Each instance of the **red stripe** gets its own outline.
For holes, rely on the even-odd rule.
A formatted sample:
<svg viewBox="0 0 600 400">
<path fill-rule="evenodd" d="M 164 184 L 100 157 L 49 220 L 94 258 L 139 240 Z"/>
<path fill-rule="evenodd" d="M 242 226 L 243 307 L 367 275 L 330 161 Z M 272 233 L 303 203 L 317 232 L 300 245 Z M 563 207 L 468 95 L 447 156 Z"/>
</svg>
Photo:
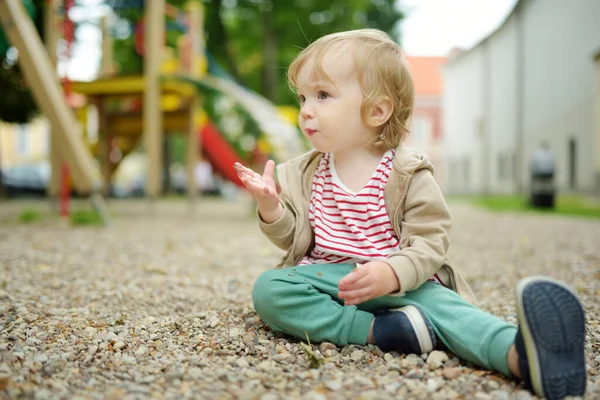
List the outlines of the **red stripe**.
<svg viewBox="0 0 600 400">
<path fill-rule="evenodd" d="M 373 212 L 377 212 L 385 208 L 384 204 L 379 205 L 378 208 L 369 208 L 369 206 L 373 206 L 373 207 L 377 206 L 376 204 L 368 203 L 361 203 L 360 206 L 367 206 L 366 208 L 356 209 L 346 208 L 342 208 L 337 205 L 326 205 L 322 203 L 318 203 L 322 208 L 329 209 L 337 209 L 342 212 L 358 212 L 363 213 L 366 211 Z"/>
<path fill-rule="evenodd" d="M 359 257 L 384 257 L 388 254 L 372 254 L 360 253 L 345 249 L 341 249 L 334 247 L 328 246 L 320 243 L 319 247 L 335 251 L 342 251 L 345 253 L 355 255 Z"/>
<path fill-rule="evenodd" d="M 315 216 L 314 220 L 315 219 L 316 219 L 320 220 L 325 226 L 329 226 L 327 228 L 337 232 L 343 232 L 350 233 L 354 234 L 354 231 L 349 229 L 343 229 L 335 228 L 326 224 L 320 216 Z M 395 233 L 391 227 L 387 229 L 387 230 L 382 233 Z M 355 224 L 353 227 L 358 228 Z M 365 235 L 369 235 L 366 232 Z M 384 224 L 382 222 L 381 226 Z M 376 227 L 378 226 L 373 226 Z"/>
<path fill-rule="evenodd" d="M 358 226 L 354 224 L 350 223 L 346 223 L 347 226 L 351 228 L 362 229 L 368 230 L 386 225 L 386 224 L 391 226 L 389 219 L 385 221 L 381 222 L 367 226 Z M 321 219 L 321 223 L 326 221 L 330 223 L 337 224 L 337 222 L 329 220 L 323 215 L 322 216 L 315 215 L 315 218 Z"/>
<path fill-rule="evenodd" d="M 339 200 L 335 201 L 339 204 L 343 204 L 360 205 L 368 205 L 366 206 L 372 205 L 374 206 L 379 205 L 379 202 L 376 203 L 367 201 L 361 201 L 343 200 Z"/>
<path fill-rule="evenodd" d="M 387 217 L 387 213 L 383 212 L 385 213 L 381 213 L 374 215 L 370 216 L 370 215 L 365 218 L 352 217 L 347 215 L 345 216 L 344 220 L 349 220 L 353 222 L 367 222 L 378 218 L 382 218 Z M 328 215 L 326 216 L 333 217 L 342 217 L 342 213 L 332 213 L 325 210 L 320 210 L 323 216 Z M 328 221 L 333 223 L 335 221 L 328 220 Z M 355 211 L 353 212 L 362 213 L 359 211 Z M 389 217 L 388 220 L 389 222 Z"/>
<path fill-rule="evenodd" d="M 373 249 L 379 251 L 387 250 L 388 249 L 395 248 L 396 246 L 392 244 L 388 244 L 384 246 L 374 246 L 373 244 L 364 246 L 354 244 L 350 244 L 329 239 L 325 237 L 318 233 L 315 233 L 315 237 L 323 239 L 323 242 L 319 242 L 319 246 L 324 242 L 327 243 L 339 245 L 349 247 L 358 250 L 364 250 Z M 347 240 L 353 240 L 350 238 L 343 238 Z"/>
<path fill-rule="evenodd" d="M 339 217 L 344 220 L 348 220 L 349 218 L 353 222 L 365 222 L 383 217 L 387 217 L 387 212 L 382 209 L 386 207 L 383 207 L 377 210 L 364 208 L 358 209 L 348 209 L 346 208 L 342 209 L 334 207 L 321 205 L 315 208 L 315 212 L 318 211 L 330 217 Z M 360 216 L 365 216 L 365 218 L 360 218 Z"/>
<path fill-rule="evenodd" d="M 358 240 L 369 243 L 375 244 L 380 243 L 384 241 L 389 241 L 397 244 L 397 240 L 387 232 L 379 232 L 371 234 L 362 234 L 355 238 L 347 236 L 342 236 L 336 235 L 327 229 L 324 228 L 320 226 L 315 227 L 315 230 L 318 229 L 322 232 L 334 238 L 341 239 L 354 240 Z M 384 235 L 384 237 L 380 239 L 374 240 L 368 240 L 371 238 L 380 235 Z"/>
</svg>

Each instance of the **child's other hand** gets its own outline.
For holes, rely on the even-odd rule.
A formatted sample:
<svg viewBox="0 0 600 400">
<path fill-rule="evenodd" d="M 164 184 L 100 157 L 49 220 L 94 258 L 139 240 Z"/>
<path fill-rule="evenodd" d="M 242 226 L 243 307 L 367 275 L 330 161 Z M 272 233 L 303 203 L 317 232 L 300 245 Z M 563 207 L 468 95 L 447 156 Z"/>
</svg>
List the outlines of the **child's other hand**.
<svg viewBox="0 0 600 400">
<path fill-rule="evenodd" d="M 390 265 L 383 261 L 370 261 L 355 269 L 340 280 L 338 285 L 339 291 L 338 296 L 343 299 L 345 305 L 356 305 L 381 296 L 387 295 L 399 289 L 399 283 L 396 275 Z"/>
<path fill-rule="evenodd" d="M 274 173 L 275 165 L 274 161 L 270 160 L 267 162 L 262 176 L 250 169 L 244 166 L 239 163 L 235 163 L 234 168 L 241 181 L 253 194 L 257 201 L 259 209 L 264 212 L 271 212 L 277 208 L 279 204 L 279 198 L 274 180 Z"/>
</svg>

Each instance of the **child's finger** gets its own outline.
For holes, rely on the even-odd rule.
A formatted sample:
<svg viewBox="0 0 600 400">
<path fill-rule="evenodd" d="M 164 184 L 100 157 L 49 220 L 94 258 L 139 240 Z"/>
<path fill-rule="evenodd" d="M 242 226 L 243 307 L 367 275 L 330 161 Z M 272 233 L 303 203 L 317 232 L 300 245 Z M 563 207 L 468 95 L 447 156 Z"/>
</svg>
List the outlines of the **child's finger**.
<svg viewBox="0 0 600 400">
<path fill-rule="evenodd" d="M 254 172 L 243 167 L 236 170 L 238 176 L 243 176 L 251 178 L 255 177 L 254 176 Z"/>
<path fill-rule="evenodd" d="M 251 169 L 242 165 L 240 162 L 234 164 L 234 168 L 235 170 L 247 175 L 252 176 L 256 175 L 261 176 L 257 174 Z"/>
<path fill-rule="evenodd" d="M 340 290 L 345 290 L 354 289 L 356 283 L 368 274 L 368 270 L 364 268 L 355 268 L 354 270 L 345 276 L 339 281 L 338 286 Z"/>
<path fill-rule="evenodd" d="M 349 305 L 355 305 L 369 300 L 373 298 L 372 288 L 367 287 L 358 290 L 344 291 L 339 292 L 338 295 L 341 299 L 344 299 L 344 304 Z"/>
<path fill-rule="evenodd" d="M 273 160 L 268 160 L 265 166 L 264 172 L 263 173 L 262 178 L 269 178 L 273 179 L 274 178 L 274 174 L 275 164 Z"/>
</svg>

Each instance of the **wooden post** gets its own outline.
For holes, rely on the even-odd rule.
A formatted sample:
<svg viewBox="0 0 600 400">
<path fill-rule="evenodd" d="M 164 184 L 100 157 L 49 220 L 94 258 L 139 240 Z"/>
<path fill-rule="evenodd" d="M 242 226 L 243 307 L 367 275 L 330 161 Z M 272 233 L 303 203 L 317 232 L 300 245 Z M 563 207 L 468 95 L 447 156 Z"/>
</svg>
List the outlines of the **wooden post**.
<svg viewBox="0 0 600 400">
<path fill-rule="evenodd" d="M 101 96 L 95 99 L 95 105 L 97 110 L 98 122 L 98 140 L 100 165 L 103 184 L 102 189 L 104 195 L 108 196 L 110 192 L 111 180 L 111 170 L 112 162 L 110 158 L 111 146 L 111 136 L 109 130 L 109 126 L 104 105 L 104 100 Z"/>
<path fill-rule="evenodd" d="M 196 119 L 198 103 L 198 95 L 193 95 L 189 102 L 188 121 L 187 150 L 186 170 L 187 174 L 187 194 L 189 201 L 190 209 L 190 213 L 194 212 L 195 201 L 198 195 L 198 188 L 195 176 L 195 169 L 199 159 L 201 142 L 197 132 Z"/>
<path fill-rule="evenodd" d="M 101 70 L 101 76 L 105 78 L 110 77 L 114 75 L 113 43 L 113 39 L 112 36 L 108 30 L 107 16 L 102 16 L 100 26 L 101 26 L 102 40 L 102 47 Z"/>
<path fill-rule="evenodd" d="M 58 28 L 57 24 L 58 20 L 57 16 L 57 12 L 59 4 L 59 0 L 49 0 L 46 4 L 44 20 L 45 44 L 54 73 L 56 73 L 57 54 Z M 61 168 L 61 160 L 59 156 L 59 145 L 57 137 L 53 131 L 52 126 L 50 126 L 50 152 L 49 157 L 51 169 L 51 176 L 48 189 L 48 194 L 52 202 L 56 199 L 59 193 L 59 189 Z M 55 206 L 53 203 L 51 207 Z"/>
<path fill-rule="evenodd" d="M 162 113 L 160 101 L 161 94 L 160 77 L 160 66 L 163 49 L 165 0 L 153 0 L 146 2 L 144 32 L 145 49 L 144 54 L 144 63 L 145 83 L 143 117 L 144 123 L 144 141 L 148 165 L 146 185 L 146 194 L 151 200 L 156 198 L 160 192 L 162 179 L 161 175 L 162 167 L 162 150 L 163 132 Z"/>
</svg>

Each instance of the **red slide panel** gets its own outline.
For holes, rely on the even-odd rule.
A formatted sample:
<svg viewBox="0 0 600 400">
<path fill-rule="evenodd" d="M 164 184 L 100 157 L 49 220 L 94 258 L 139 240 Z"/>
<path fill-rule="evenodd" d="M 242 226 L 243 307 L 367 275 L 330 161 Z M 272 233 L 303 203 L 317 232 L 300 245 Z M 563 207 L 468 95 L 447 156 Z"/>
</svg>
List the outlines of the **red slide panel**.
<svg viewBox="0 0 600 400">
<path fill-rule="evenodd" d="M 203 153 L 207 160 L 211 163 L 213 170 L 240 187 L 245 188 L 235 172 L 233 166 L 235 162 L 243 163 L 233 148 L 212 122 L 208 121 L 205 125 L 200 128 L 199 134 L 202 145 Z"/>
</svg>

